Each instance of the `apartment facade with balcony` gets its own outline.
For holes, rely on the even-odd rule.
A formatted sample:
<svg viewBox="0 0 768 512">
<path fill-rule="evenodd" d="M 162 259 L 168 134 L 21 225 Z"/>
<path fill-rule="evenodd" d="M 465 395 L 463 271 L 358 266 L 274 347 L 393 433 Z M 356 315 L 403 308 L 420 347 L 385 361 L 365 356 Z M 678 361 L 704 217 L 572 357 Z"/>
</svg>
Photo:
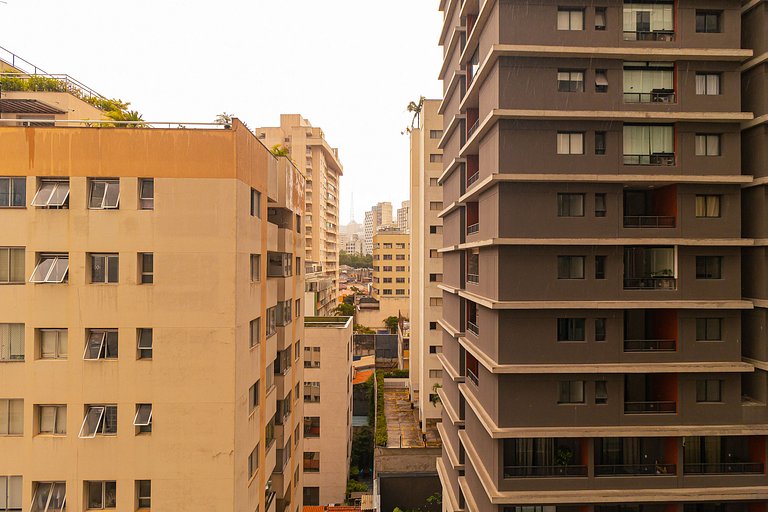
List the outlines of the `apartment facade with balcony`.
<svg viewBox="0 0 768 512">
<path fill-rule="evenodd" d="M 742 88 L 762 87 L 742 78 L 743 64 L 758 53 L 742 41 L 742 8 L 739 2 L 640 2 L 570 3 L 499 0 L 441 1 L 444 99 L 439 108 L 444 120 L 442 189 L 443 193 L 443 317 L 442 458 L 438 460 L 446 510 L 499 511 L 546 510 L 764 510 L 766 505 L 766 385 L 758 302 L 742 298 L 742 288 L 759 287 L 761 273 L 748 265 L 755 235 L 744 226 L 757 226 L 741 188 L 755 184 L 754 153 L 745 150 L 743 128 L 752 125 L 754 108 L 742 96 Z M 763 3 L 757 1 L 749 39 L 757 47 L 764 39 Z"/>
<path fill-rule="evenodd" d="M 306 237 L 304 263 L 320 265 L 322 274 L 332 281 L 333 296 L 338 297 L 339 251 L 344 249 L 339 238 L 339 212 L 340 182 L 343 172 L 338 150 L 329 145 L 321 128 L 313 126 L 309 121 L 298 114 L 280 114 L 280 127 L 264 127 L 254 130 L 258 137 L 269 149 L 277 145 L 287 149 L 291 159 L 306 178 L 305 211 L 301 228 Z M 333 305 L 322 305 L 318 313 L 321 317 L 332 314 Z"/>
<path fill-rule="evenodd" d="M 411 210 L 412 225 L 410 235 L 411 253 L 410 362 L 410 388 L 419 413 L 422 430 L 426 431 L 427 423 L 441 419 L 441 404 L 435 399 L 436 385 L 442 385 L 442 366 L 439 360 L 442 342 L 442 330 L 437 323 L 441 320 L 442 291 L 437 287 L 442 281 L 442 254 L 438 252 L 442 245 L 443 222 L 439 215 L 442 208 L 442 190 L 438 182 L 442 169 L 442 152 L 437 146 L 442 136 L 443 118 L 438 112 L 440 101 L 427 99 L 423 105 L 419 126 L 411 132 L 410 162 Z"/>
<path fill-rule="evenodd" d="M 207 510 L 301 510 L 302 403 L 298 398 L 301 378 L 303 325 L 299 302 L 304 290 L 303 272 L 295 260 L 303 254 L 304 236 L 295 230 L 304 202 L 304 177 L 286 158 L 276 158 L 236 119 L 230 129 L 130 129 L 70 127 L 0 127 L 0 259 L 0 437 L 0 498 L 4 509 L 46 511 L 110 508 L 118 510 L 178 510 L 204 503 Z"/>
</svg>

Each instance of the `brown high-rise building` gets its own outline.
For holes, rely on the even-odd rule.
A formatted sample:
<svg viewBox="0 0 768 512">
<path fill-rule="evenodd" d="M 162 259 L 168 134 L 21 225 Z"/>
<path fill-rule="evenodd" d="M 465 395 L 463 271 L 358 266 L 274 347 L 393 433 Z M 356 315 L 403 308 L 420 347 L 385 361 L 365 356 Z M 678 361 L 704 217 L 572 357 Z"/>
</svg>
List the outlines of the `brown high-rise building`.
<svg viewBox="0 0 768 512">
<path fill-rule="evenodd" d="M 444 83 L 443 175 L 443 357 L 443 456 L 437 460 L 446 511 L 657 512 L 766 511 L 766 436 L 768 432 L 768 288 L 766 282 L 768 139 L 766 132 L 766 3 L 710 0 L 572 2 L 505 0 L 442 0 L 444 62 L 439 74 Z"/>
</svg>

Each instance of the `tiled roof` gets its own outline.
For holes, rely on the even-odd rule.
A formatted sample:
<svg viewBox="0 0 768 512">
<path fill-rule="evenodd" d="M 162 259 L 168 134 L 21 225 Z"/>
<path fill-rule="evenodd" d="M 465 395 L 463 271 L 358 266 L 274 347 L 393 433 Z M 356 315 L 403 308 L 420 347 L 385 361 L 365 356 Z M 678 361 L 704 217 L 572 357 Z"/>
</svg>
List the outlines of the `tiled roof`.
<svg viewBox="0 0 768 512">
<path fill-rule="evenodd" d="M 353 379 L 353 385 L 360 384 L 366 382 L 370 379 L 374 372 L 374 370 L 364 370 L 356 373 Z"/>
</svg>

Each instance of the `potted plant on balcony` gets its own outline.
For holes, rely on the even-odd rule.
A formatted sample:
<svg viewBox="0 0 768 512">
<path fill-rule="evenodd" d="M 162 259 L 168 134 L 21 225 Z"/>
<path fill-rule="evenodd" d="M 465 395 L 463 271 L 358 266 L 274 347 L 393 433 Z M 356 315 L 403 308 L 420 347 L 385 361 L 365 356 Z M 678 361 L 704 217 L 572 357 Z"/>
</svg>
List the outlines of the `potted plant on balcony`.
<svg viewBox="0 0 768 512">
<path fill-rule="evenodd" d="M 555 461 L 556 465 L 555 472 L 558 475 L 567 475 L 567 466 L 571 464 L 574 454 L 570 448 L 561 446 L 560 448 L 559 446 L 555 455 Z"/>
</svg>

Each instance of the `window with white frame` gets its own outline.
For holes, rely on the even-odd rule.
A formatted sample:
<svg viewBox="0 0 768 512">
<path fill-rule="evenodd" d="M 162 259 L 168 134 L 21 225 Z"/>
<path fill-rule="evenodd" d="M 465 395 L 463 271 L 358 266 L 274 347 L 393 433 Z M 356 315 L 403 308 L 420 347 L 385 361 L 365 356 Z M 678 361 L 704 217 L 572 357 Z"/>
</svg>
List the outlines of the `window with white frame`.
<svg viewBox="0 0 768 512">
<path fill-rule="evenodd" d="M 29 281 L 35 283 L 61 283 L 66 282 L 68 274 L 69 262 L 69 258 L 67 253 L 41 253 L 38 258 L 38 262 Z"/>
<path fill-rule="evenodd" d="M 695 134 L 695 156 L 720 156 L 721 152 L 721 134 Z"/>
<path fill-rule="evenodd" d="M 584 132 L 557 132 L 557 154 L 567 154 L 574 155 L 579 154 L 584 154 Z"/>
<path fill-rule="evenodd" d="M 118 331 L 115 329 L 91 329 L 86 333 L 88 334 L 83 356 L 83 360 L 118 359 Z"/>
<path fill-rule="evenodd" d="M 0 323 L 0 361 L 24 361 L 25 356 L 24 349 L 24 339 L 25 325 L 20 323 Z"/>
<path fill-rule="evenodd" d="M 0 247 L 0 284 L 24 284 L 25 280 L 25 249 L 22 247 Z"/>
<path fill-rule="evenodd" d="M 432 378 L 438 379 L 442 378 L 442 370 L 429 370 L 429 377 Z"/>
<path fill-rule="evenodd" d="M 67 359 L 68 355 L 68 329 L 39 329 L 39 357 L 42 359 Z"/>
<path fill-rule="evenodd" d="M 33 482 L 33 494 L 30 512 L 64 512 L 66 503 L 66 483 L 62 481 L 48 481 L 44 482 Z"/>
<path fill-rule="evenodd" d="M 23 399 L 0 399 L 0 436 L 18 436 L 23 435 Z"/>
<path fill-rule="evenodd" d="M 119 258 L 118 254 L 90 254 L 91 276 L 91 283 L 98 284 L 117 284 L 119 280 Z"/>
<path fill-rule="evenodd" d="M 695 89 L 697 95 L 717 95 L 721 94 L 721 73 L 696 73 L 695 80 Z"/>
<path fill-rule="evenodd" d="M 37 405 L 38 427 L 38 433 L 45 435 L 66 435 L 67 411 L 67 405 Z"/>
<path fill-rule="evenodd" d="M 120 187 L 119 180 L 115 179 L 91 179 L 89 189 L 89 198 L 88 205 L 89 209 L 119 209 Z"/>
<path fill-rule="evenodd" d="M 79 434 L 78 438 L 93 438 L 99 435 L 117 435 L 117 405 L 103 405 L 95 404 L 86 406 L 86 412 Z"/>
<path fill-rule="evenodd" d="M 0 512 L 20 512 L 22 509 L 22 476 L 0 476 Z"/>
<path fill-rule="evenodd" d="M 26 198 L 26 177 L 0 177 L 0 208 L 22 208 L 25 206 Z"/>
<path fill-rule="evenodd" d="M 136 480 L 136 502 L 139 509 L 151 509 L 151 480 Z"/>
<path fill-rule="evenodd" d="M 137 343 L 138 359 L 143 359 L 145 360 L 152 359 L 153 353 L 153 329 L 149 328 L 137 328 Z"/>
<path fill-rule="evenodd" d="M 560 7 L 557 12 L 557 30 L 566 31 L 580 31 L 584 30 L 584 9 L 578 8 L 570 8 Z"/>
<path fill-rule="evenodd" d="M 151 433 L 152 431 L 152 417 L 153 409 L 152 404 L 136 404 L 136 412 L 133 423 L 137 430 L 136 434 Z"/>
<path fill-rule="evenodd" d="M 154 210 L 154 179 L 148 178 L 139 179 L 139 208 L 142 210 Z"/>
<path fill-rule="evenodd" d="M 116 508 L 116 481 L 85 481 L 87 504 L 87 509 L 107 509 Z"/>
<path fill-rule="evenodd" d="M 68 208 L 68 202 L 70 190 L 69 179 L 40 179 L 38 189 L 32 201 L 32 206 L 43 208 Z"/>
<path fill-rule="evenodd" d="M 557 72 L 557 84 L 559 92 L 584 92 L 584 70 L 571 70 L 559 69 Z"/>
</svg>

